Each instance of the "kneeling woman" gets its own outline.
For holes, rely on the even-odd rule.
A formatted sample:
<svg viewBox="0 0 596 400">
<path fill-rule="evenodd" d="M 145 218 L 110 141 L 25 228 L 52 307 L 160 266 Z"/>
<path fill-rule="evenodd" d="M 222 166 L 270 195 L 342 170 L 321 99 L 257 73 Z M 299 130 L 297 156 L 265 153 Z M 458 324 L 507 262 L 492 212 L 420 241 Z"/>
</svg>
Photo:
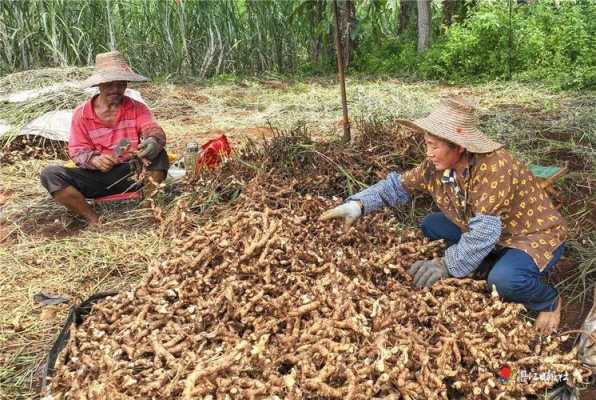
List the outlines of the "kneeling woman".
<svg viewBox="0 0 596 400">
<path fill-rule="evenodd" d="M 412 193 L 419 192 L 429 193 L 441 212 L 428 214 L 421 223 L 422 232 L 432 240 L 445 239 L 448 245 L 444 257 L 415 263 L 410 270 L 416 287 L 430 286 L 439 279 L 450 277 L 465 277 L 475 272 L 487 257 L 495 260 L 486 280 L 506 300 L 521 303 L 528 309 L 539 312 L 535 326 L 541 333 L 549 334 L 557 329 L 560 321 L 561 300 L 555 288 L 545 283 L 544 279 L 563 254 L 566 229 L 565 222 L 537 180 L 523 163 L 513 157 L 502 145 L 491 140 L 477 129 L 471 106 L 461 99 L 444 100 L 428 117 L 413 121 L 399 121 L 405 125 L 423 132 L 426 146 L 426 159 L 418 166 L 401 174 L 392 172 L 383 180 L 351 197 L 343 204 L 322 214 L 321 219 L 344 218 L 348 226 L 360 217 L 383 207 L 407 203 Z"/>
</svg>

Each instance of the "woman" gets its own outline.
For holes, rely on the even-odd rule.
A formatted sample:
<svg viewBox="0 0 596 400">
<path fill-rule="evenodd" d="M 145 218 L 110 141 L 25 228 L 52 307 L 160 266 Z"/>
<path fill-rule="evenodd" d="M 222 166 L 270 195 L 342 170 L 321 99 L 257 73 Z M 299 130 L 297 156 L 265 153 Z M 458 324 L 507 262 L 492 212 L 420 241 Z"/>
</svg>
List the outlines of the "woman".
<svg viewBox="0 0 596 400">
<path fill-rule="evenodd" d="M 444 100 L 429 116 L 415 121 L 398 121 L 412 128 L 423 132 L 426 146 L 426 159 L 418 166 L 401 174 L 392 172 L 383 180 L 351 197 L 343 204 L 323 214 L 320 219 L 343 218 L 348 226 L 360 217 L 383 207 L 407 203 L 414 192 L 425 192 L 431 195 L 441 212 L 427 214 L 420 225 L 423 232 L 430 240 L 445 239 L 448 247 L 443 258 L 415 262 L 409 270 L 417 287 L 430 286 L 439 279 L 450 277 L 466 277 L 473 273 L 489 255 L 497 259 L 488 275 L 487 282 L 506 300 L 521 303 L 528 309 L 539 312 L 535 326 L 540 333 L 549 334 L 557 330 L 560 320 L 561 300 L 555 288 L 545 283 L 544 279 L 560 258 L 564 250 L 564 242 L 567 229 L 564 220 L 526 165 L 514 158 L 502 145 L 491 140 L 477 129 L 472 107 L 461 98 Z"/>
</svg>

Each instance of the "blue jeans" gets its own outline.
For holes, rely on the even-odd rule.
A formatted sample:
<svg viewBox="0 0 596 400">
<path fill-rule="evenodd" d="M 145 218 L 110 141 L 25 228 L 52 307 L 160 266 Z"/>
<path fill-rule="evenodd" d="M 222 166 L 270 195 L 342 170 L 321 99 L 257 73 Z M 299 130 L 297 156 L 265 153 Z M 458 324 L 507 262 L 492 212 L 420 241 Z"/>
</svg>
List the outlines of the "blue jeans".
<svg viewBox="0 0 596 400">
<path fill-rule="evenodd" d="M 488 275 L 487 282 L 491 289 L 494 285 L 499 293 L 505 300 L 523 304 L 527 309 L 535 311 L 551 311 L 555 309 L 558 301 L 558 293 L 554 287 L 545 283 L 544 279 L 557 263 L 564 251 L 564 245 L 560 245 L 553 253 L 553 257 L 549 262 L 545 269 L 541 272 L 531 257 L 524 251 L 507 247 L 495 250 L 497 259 Z M 420 226 L 425 236 L 432 240 L 445 239 L 448 246 L 458 243 L 463 232 L 441 212 L 427 214 L 422 221 Z"/>
</svg>

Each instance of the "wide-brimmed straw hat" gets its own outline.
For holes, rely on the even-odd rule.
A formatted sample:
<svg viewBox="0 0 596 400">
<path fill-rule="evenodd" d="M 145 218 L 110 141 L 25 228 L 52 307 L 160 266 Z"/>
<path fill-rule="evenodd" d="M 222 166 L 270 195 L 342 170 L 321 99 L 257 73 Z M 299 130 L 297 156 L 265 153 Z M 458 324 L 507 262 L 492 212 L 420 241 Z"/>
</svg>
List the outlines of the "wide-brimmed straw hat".
<svg viewBox="0 0 596 400">
<path fill-rule="evenodd" d="M 92 75 L 81 83 L 81 86 L 85 88 L 96 86 L 102 83 L 106 83 L 116 81 L 147 81 L 148 79 L 132 70 L 125 59 L 119 51 L 111 51 L 111 52 L 96 54 L 96 61 L 95 70 Z"/>
<path fill-rule="evenodd" d="M 432 135 L 464 147 L 468 151 L 474 153 L 489 153 L 504 146 L 490 139 L 477 128 L 477 120 L 474 113 L 474 106 L 464 99 L 459 97 L 453 98 L 443 99 L 437 107 L 426 117 L 412 121 L 404 120 L 399 120 L 396 122 Z"/>
</svg>

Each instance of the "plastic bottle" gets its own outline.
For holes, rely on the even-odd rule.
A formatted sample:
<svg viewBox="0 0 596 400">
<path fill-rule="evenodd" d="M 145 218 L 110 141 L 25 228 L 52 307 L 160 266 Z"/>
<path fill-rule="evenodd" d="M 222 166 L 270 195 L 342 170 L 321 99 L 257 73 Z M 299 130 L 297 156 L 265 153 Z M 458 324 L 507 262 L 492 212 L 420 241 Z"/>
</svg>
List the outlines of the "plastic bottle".
<svg viewBox="0 0 596 400">
<path fill-rule="evenodd" d="M 199 154 L 199 147 L 198 143 L 194 142 L 187 143 L 184 155 L 184 165 L 186 173 L 186 177 L 189 179 L 193 178 L 195 173 L 196 165 Z"/>
</svg>

